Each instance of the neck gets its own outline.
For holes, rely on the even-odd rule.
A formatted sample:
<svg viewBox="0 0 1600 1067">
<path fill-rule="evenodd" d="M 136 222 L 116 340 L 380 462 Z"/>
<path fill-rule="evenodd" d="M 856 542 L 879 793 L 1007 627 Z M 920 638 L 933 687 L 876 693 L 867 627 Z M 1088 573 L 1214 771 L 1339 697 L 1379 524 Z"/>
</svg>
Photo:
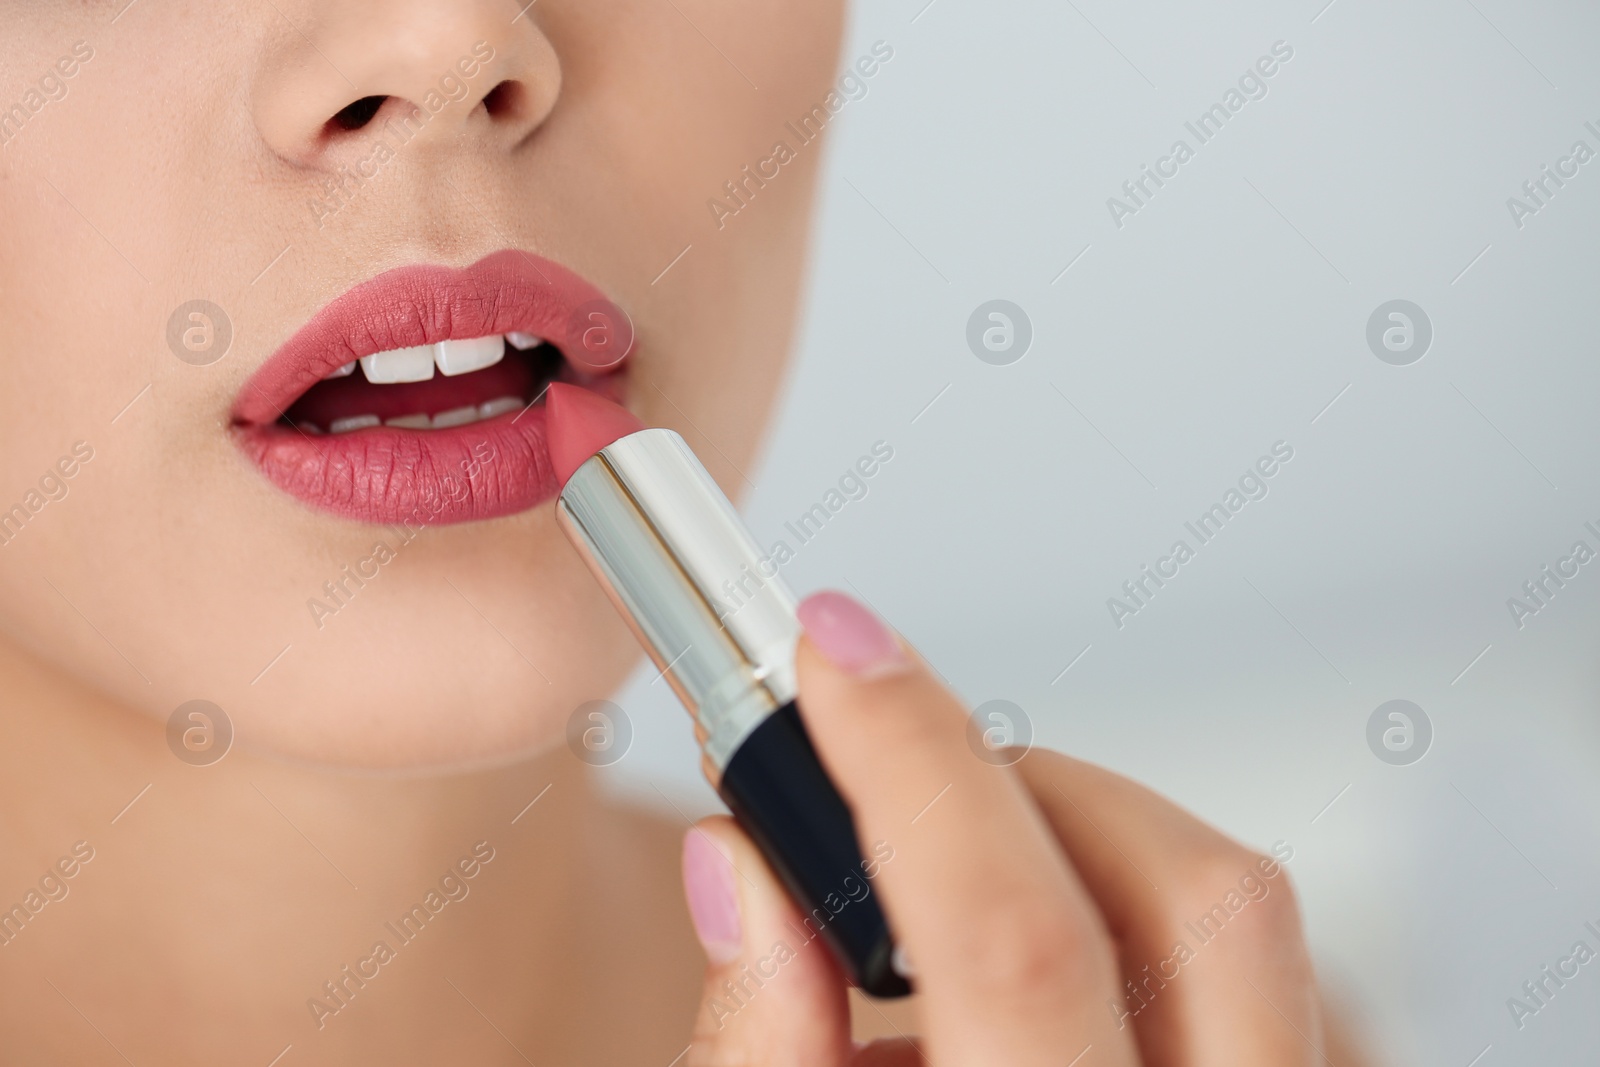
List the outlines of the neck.
<svg viewBox="0 0 1600 1067">
<path fill-rule="evenodd" d="M 124 1053 L 172 1048 L 174 1032 L 195 1055 L 259 1047 L 264 1064 L 288 1044 L 373 1051 L 375 1045 L 415 1057 L 450 1020 L 544 1005 L 544 1016 L 562 1011 L 561 963 L 576 951 L 568 921 L 581 899 L 584 830 L 596 803 L 583 768 L 562 751 L 494 770 L 445 775 L 353 773 L 287 764 L 249 751 L 246 737 L 213 766 L 191 766 L 172 755 L 162 721 L 112 704 L 8 645 L 0 645 L 0 908 L 14 915 L 0 926 L 0 1028 L 9 1033 L 67 1031 L 92 1044 L 84 1019 Z M 455 1036 L 447 1047 L 462 1054 L 472 1041 Z"/>
</svg>

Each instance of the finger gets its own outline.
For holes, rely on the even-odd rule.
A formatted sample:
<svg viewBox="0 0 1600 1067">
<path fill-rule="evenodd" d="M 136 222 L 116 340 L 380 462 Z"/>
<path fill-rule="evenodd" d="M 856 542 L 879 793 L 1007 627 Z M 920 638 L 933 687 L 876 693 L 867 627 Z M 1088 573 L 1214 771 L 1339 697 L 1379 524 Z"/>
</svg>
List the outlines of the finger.
<svg viewBox="0 0 1600 1067">
<path fill-rule="evenodd" d="M 1112 772 L 1051 752 L 1031 752 L 1017 766 L 1113 931 L 1127 985 L 1105 1008 L 1121 1025 L 1135 1028 L 1146 1062 L 1154 1067 L 1226 1062 L 1244 1067 L 1323 1062 L 1317 992 L 1294 897 L 1281 863 L 1294 853 L 1281 843 L 1272 855 L 1259 855 L 1238 844 L 1145 787 Z"/>
<path fill-rule="evenodd" d="M 1092 1044 L 1097 1065 L 1135 1063 L 1131 1031 L 1119 1031 L 1103 1007 L 1120 983 L 1108 933 L 1017 775 L 975 759 L 966 742 L 967 715 L 961 706 L 872 614 L 840 593 L 808 597 L 799 610 L 806 633 L 797 654 L 801 711 L 823 761 L 851 806 L 865 851 L 881 859 L 874 882 L 911 965 L 924 1005 L 926 1047 L 935 1063 L 1063 1064 Z"/>
<path fill-rule="evenodd" d="M 683 862 L 684 883 L 692 918 L 708 957 L 703 995 L 686 1064 L 692 1067 L 845 1067 L 852 1052 L 846 982 L 823 944 L 810 938 L 796 910 L 758 850 L 730 818 L 716 817 L 701 821 L 685 836 Z"/>
</svg>

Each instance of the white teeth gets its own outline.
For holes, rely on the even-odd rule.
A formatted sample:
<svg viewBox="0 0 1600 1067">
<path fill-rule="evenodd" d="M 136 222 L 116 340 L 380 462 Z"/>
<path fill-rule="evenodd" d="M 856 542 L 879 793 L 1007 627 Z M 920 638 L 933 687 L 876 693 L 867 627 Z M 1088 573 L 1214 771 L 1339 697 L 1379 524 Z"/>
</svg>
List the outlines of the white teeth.
<svg viewBox="0 0 1600 1067">
<path fill-rule="evenodd" d="M 384 351 L 362 357 L 359 361 L 367 380 L 375 385 L 424 381 L 432 378 L 435 370 L 447 376 L 455 376 L 480 370 L 500 362 L 505 356 L 506 335 L 493 335 L 477 338 L 445 340 L 435 344 Z M 537 337 L 521 333 L 513 335 L 522 342 L 519 347 L 530 348 L 542 343 Z M 353 372 L 355 364 L 351 362 L 329 374 L 325 378 L 343 377 Z"/>
<path fill-rule="evenodd" d="M 335 435 L 382 425 L 389 427 L 413 430 L 438 430 L 471 424 L 523 409 L 528 405 L 519 397 L 507 395 L 473 406 L 462 406 L 430 416 L 417 413 L 382 420 L 376 415 L 361 415 L 335 419 L 330 425 L 327 432 Z M 306 433 L 314 435 L 324 432 L 318 427 L 309 423 L 298 423 L 298 427 Z"/>
<path fill-rule="evenodd" d="M 369 383 L 385 384 L 424 381 L 433 378 L 435 365 L 433 345 L 424 345 L 370 354 L 360 359 L 363 372 Z"/>
<path fill-rule="evenodd" d="M 356 361 L 352 361 L 345 364 L 324 376 L 324 380 L 328 380 L 340 378 L 348 376 L 352 374 L 356 367 Z"/>
<path fill-rule="evenodd" d="M 499 362 L 505 355 L 504 338 L 501 334 L 480 338 L 441 341 L 434 345 L 434 360 L 440 373 L 450 377 L 479 370 Z"/>
<path fill-rule="evenodd" d="M 508 334 L 447 341 L 373 353 L 336 369 L 324 377 L 329 379 L 352 375 L 358 361 L 367 382 L 378 384 L 430 381 L 436 371 L 446 376 L 462 375 L 489 367 L 504 359 L 507 341 L 521 350 L 535 348 L 545 342 L 531 334 L 516 332 Z M 474 406 L 463 406 L 432 415 L 414 413 L 384 420 L 369 414 L 334 419 L 326 432 L 337 435 L 380 425 L 413 430 L 442 429 L 466 425 L 523 409 L 527 402 L 518 396 L 504 395 Z M 307 433 L 319 433 L 320 429 L 305 425 Z"/>
<path fill-rule="evenodd" d="M 330 423 L 329 430 L 330 434 L 339 434 L 380 425 L 380 420 L 378 416 L 369 414 L 335 419 Z"/>
<path fill-rule="evenodd" d="M 513 396 L 505 396 L 492 399 L 479 405 L 478 410 L 478 417 L 482 420 L 486 420 L 508 412 L 519 410 L 526 405 L 521 398 Z"/>
<path fill-rule="evenodd" d="M 432 428 L 440 429 L 469 424 L 473 423 L 479 420 L 478 408 L 474 406 L 466 406 L 439 413 L 433 416 L 431 423 Z"/>
</svg>

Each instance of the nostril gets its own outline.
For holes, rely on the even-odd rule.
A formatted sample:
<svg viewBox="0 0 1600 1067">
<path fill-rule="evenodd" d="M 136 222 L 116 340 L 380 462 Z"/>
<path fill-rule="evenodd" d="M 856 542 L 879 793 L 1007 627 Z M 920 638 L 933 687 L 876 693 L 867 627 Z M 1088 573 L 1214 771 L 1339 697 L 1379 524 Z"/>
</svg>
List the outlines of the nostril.
<svg viewBox="0 0 1600 1067">
<path fill-rule="evenodd" d="M 382 96 L 368 96 L 351 103 L 336 113 L 329 122 L 329 127 L 345 131 L 359 130 L 371 122 L 388 97 Z"/>
<path fill-rule="evenodd" d="M 515 118 L 523 107 L 526 97 L 526 90 L 520 82 L 508 80 L 499 83 L 484 97 L 481 103 L 491 118 Z"/>
<path fill-rule="evenodd" d="M 494 86 L 479 102 L 487 115 L 495 121 L 516 121 L 528 108 L 531 95 L 525 84 L 515 80 L 505 80 Z M 341 133 L 358 131 L 370 125 L 391 98 L 385 95 L 370 95 L 349 103 L 331 117 L 324 125 L 324 136 L 333 137 Z"/>
</svg>

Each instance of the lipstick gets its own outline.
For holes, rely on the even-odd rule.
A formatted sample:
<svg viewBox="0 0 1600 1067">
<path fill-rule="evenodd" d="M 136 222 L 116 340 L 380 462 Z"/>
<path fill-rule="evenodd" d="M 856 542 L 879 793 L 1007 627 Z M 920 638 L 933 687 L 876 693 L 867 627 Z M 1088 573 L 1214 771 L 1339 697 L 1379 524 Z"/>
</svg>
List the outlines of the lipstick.
<svg viewBox="0 0 1600 1067">
<path fill-rule="evenodd" d="M 504 249 L 463 268 L 415 263 L 388 270 L 336 296 L 282 344 L 246 381 L 229 414 L 234 437 L 248 459 L 277 487 L 312 507 L 366 523 L 442 525 L 520 513 L 551 499 L 559 488 L 548 463 L 543 406 L 533 402 L 549 380 L 569 381 L 602 392 L 613 390 L 634 333 L 624 314 L 590 282 L 553 261 L 519 249 Z M 502 358 L 472 372 L 428 368 L 421 378 L 367 380 L 367 358 L 440 345 L 481 344 L 503 337 Z M 368 417 L 365 427 L 336 432 L 335 422 L 349 416 Z M 338 372 L 360 360 L 363 369 Z M 479 417 L 459 418 L 471 408 Z"/>
<path fill-rule="evenodd" d="M 822 767 L 798 713 L 794 652 L 800 633 L 794 597 L 765 558 L 729 502 L 681 437 L 669 429 L 646 429 L 628 412 L 591 392 L 557 383 L 546 393 L 548 440 L 552 464 L 563 487 L 557 499 L 557 521 L 694 720 L 705 776 L 773 867 L 805 918 L 807 928 L 816 928 L 853 984 L 878 997 L 904 996 L 911 991 L 870 879 L 848 807 Z M 738 607 L 729 607 L 726 589 L 739 589 Z"/>
</svg>

